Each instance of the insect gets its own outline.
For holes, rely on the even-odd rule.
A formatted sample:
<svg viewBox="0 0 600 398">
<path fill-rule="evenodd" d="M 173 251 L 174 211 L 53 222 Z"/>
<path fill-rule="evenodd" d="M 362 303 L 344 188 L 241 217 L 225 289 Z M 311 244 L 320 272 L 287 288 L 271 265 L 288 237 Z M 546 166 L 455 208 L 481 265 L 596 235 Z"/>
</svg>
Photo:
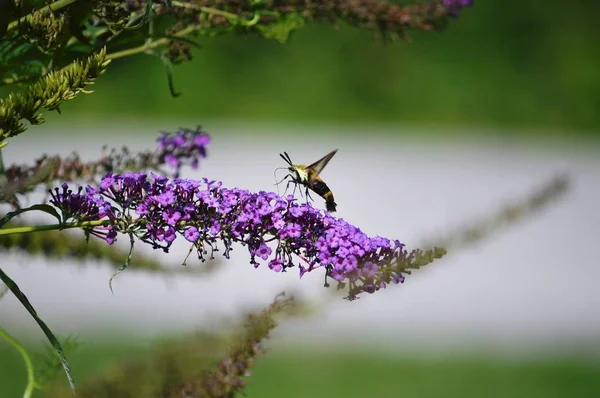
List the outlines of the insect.
<svg viewBox="0 0 600 398">
<path fill-rule="evenodd" d="M 326 207 L 329 212 L 335 212 L 337 204 L 335 203 L 333 194 L 327 185 L 319 175 L 337 151 L 337 149 L 332 151 L 317 161 L 307 166 L 293 164 L 287 152 L 280 155 L 289 166 L 287 169 L 290 173 L 285 177 L 278 184 L 284 181 L 285 179 L 290 178 L 286 186 L 286 192 L 290 183 L 295 183 L 294 193 L 298 183 L 306 188 L 307 201 L 310 196 L 309 189 L 316 193 L 320 196 L 325 199 Z"/>
</svg>

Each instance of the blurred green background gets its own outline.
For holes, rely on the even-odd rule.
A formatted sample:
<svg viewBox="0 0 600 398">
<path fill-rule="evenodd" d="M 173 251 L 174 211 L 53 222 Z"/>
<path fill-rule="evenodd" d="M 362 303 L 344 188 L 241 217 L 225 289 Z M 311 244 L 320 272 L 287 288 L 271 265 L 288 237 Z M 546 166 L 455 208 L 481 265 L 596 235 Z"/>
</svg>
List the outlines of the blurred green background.
<svg viewBox="0 0 600 398">
<path fill-rule="evenodd" d="M 600 32 L 597 25 L 600 3 L 594 0 L 570 2 L 535 0 L 480 1 L 468 8 L 442 32 L 410 32 L 412 43 L 400 41 L 388 46 L 372 34 L 342 25 L 337 30 L 330 25 L 313 23 L 296 32 L 286 45 L 256 36 L 227 36 L 200 39 L 203 49 L 194 49 L 194 61 L 174 68 L 175 88 L 183 94 L 177 99 L 170 98 L 165 72 L 158 58 L 142 55 L 116 60 L 94 88 L 96 92 L 65 105 L 64 117 L 85 116 L 140 118 L 192 118 L 202 124 L 206 120 L 220 119 L 241 121 L 324 122 L 340 124 L 401 124 L 463 128 L 495 127 L 522 135 L 522 130 L 542 134 L 562 132 L 597 136 L 600 132 L 600 72 L 600 48 L 597 42 Z"/>
<path fill-rule="evenodd" d="M 600 396 L 600 366 L 597 362 L 575 358 L 545 358 L 518 360 L 495 359 L 483 356 L 465 357 L 448 356 L 426 357 L 389 354 L 354 347 L 354 350 L 298 350 L 274 349 L 266 355 L 259 357 L 250 377 L 246 378 L 248 397 L 382 397 L 431 398 L 448 397 L 477 398 L 482 397 L 505 398 L 511 397 L 534 398 L 595 398 Z M 116 357 L 126 361 L 147 359 L 148 351 L 136 341 L 128 345 L 114 340 L 97 344 L 85 344 L 69 355 L 75 379 L 79 382 L 91 378 L 111 367 L 113 378 L 117 376 L 114 366 Z M 25 378 L 16 353 L 0 343 L 0 366 L 3 370 L 2 379 L 11 381 L 3 383 L 0 389 L 0 397 L 17 397 L 22 395 Z M 114 395 L 97 395 L 109 397 Z"/>
</svg>

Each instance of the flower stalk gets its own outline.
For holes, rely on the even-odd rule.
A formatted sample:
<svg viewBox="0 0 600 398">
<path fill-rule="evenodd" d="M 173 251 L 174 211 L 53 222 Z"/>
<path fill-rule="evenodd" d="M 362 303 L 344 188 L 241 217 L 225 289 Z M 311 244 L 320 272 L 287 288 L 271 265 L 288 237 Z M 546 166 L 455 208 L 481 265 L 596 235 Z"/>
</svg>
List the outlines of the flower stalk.
<svg viewBox="0 0 600 398">
<path fill-rule="evenodd" d="M 445 255 L 445 249 L 433 248 L 428 251 L 414 250 L 409 253 L 401 242 L 380 237 L 369 237 L 358 228 L 315 208 L 310 203 L 298 204 L 293 196 L 282 197 L 272 192 L 253 193 L 243 189 L 222 187 L 222 182 L 208 180 L 170 179 L 153 174 L 137 173 L 114 174 L 109 173 L 102 180 L 98 188 L 89 187 L 73 192 L 65 182 L 61 189 L 55 188 L 51 203 L 61 211 L 64 220 L 95 221 L 102 223 L 86 225 L 90 232 L 112 244 L 120 234 L 128 235 L 167 253 L 177 238 L 186 240 L 202 262 L 221 250 L 227 259 L 236 244 L 247 247 L 251 264 L 257 269 L 262 263 L 275 272 L 283 272 L 297 266 L 301 278 L 306 272 L 323 269 L 326 277 L 337 281 L 339 289 L 348 287 L 348 298 L 353 299 L 363 292 L 372 293 L 391 284 L 403 283 L 405 276 L 412 271 Z"/>
</svg>

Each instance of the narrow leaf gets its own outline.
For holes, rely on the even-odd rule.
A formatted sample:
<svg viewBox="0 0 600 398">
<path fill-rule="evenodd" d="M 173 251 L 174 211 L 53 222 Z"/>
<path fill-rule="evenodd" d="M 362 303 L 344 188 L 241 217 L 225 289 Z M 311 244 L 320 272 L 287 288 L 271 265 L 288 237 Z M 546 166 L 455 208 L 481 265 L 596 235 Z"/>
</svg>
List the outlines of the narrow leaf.
<svg viewBox="0 0 600 398">
<path fill-rule="evenodd" d="M 42 211 L 49 214 L 53 216 L 57 219 L 59 224 L 61 223 L 61 217 L 55 208 L 50 205 L 46 204 L 38 204 L 30 207 L 17 210 L 9 213 L 4 216 L 0 221 L 0 228 L 13 218 L 25 212 L 32 211 Z"/>
<path fill-rule="evenodd" d="M 139 23 L 135 23 L 135 22 L 131 25 L 128 23 L 126 27 L 131 30 L 136 30 L 140 28 L 152 20 L 153 12 L 153 1 L 149 0 L 146 5 L 146 9 Z M 133 21 L 133 19 L 129 21 Z"/>
<path fill-rule="evenodd" d="M 0 268 L 0 278 L 16 297 L 30 314 L 38 324 L 50 342 L 59 358 L 66 375 L 73 394 L 75 394 L 75 389 L 74 380 L 70 368 L 70 366 L 63 352 L 63 349 L 60 343 L 50 329 L 38 315 L 33 307 L 25 295 L 14 281 Z"/>
<path fill-rule="evenodd" d="M 173 76 L 172 69 L 172 62 L 166 56 L 162 55 L 160 58 L 165 68 L 167 75 L 168 82 L 169 88 L 171 95 L 175 98 L 181 95 L 181 94 L 176 92 L 174 86 Z"/>
</svg>

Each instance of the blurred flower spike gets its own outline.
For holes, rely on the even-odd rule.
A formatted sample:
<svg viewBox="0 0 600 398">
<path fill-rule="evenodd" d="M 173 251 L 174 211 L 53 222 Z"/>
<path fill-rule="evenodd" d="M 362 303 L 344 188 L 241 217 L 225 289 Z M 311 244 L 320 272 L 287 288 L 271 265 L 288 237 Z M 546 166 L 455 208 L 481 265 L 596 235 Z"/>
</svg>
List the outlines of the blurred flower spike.
<svg viewBox="0 0 600 398">
<path fill-rule="evenodd" d="M 158 152 L 158 157 L 164 163 L 177 169 L 175 177 L 179 177 L 179 172 L 182 166 L 188 164 L 195 170 L 197 169 L 201 158 L 206 158 L 207 153 L 206 148 L 210 141 L 210 137 L 198 127 L 196 130 L 185 129 L 181 129 L 175 133 L 161 132 L 157 140 Z"/>
<path fill-rule="evenodd" d="M 448 10 L 449 15 L 456 17 L 457 17 L 462 9 L 463 8 L 468 7 L 472 7 L 473 5 L 473 0 L 443 0 L 443 4 Z"/>
<path fill-rule="evenodd" d="M 392 283 L 396 284 L 404 282 L 404 274 L 410 274 L 409 268 L 419 268 L 422 251 L 408 253 L 400 241 L 368 236 L 355 226 L 307 204 L 298 204 L 291 194 L 284 198 L 272 192 L 252 193 L 244 189 L 226 189 L 218 181 L 181 179 L 170 180 L 153 174 L 133 173 L 114 175 L 109 173 L 102 179 L 99 189 L 88 187 L 85 194 L 72 192 L 64 183 L 62 192 L 54 197 L 52 203 L 72 219 L 89 220 L 92 215 L 104 220 L 103 226 L 111 232 L 109 243 L 114 242 L 114 233 L 121 233 L 136 237 L 142 241 L 167 252 L 175 240 L 180 237 L 190 242 L 201 260 L 223 248 L 227 259 L 235 243 L 248 247 L 251 265 L 258 268 L 262 261 L 276 273 L 298 265 L 300 276 L 321 267 L 326 270 L 326 278 L 337 280 L 339 289 L 349 285 L 348 298 L 352 299 L 362 292 L 372 293 Z M 431 256 L 440 258 L 445 252 L 441 249 Z"/>
</svg>

